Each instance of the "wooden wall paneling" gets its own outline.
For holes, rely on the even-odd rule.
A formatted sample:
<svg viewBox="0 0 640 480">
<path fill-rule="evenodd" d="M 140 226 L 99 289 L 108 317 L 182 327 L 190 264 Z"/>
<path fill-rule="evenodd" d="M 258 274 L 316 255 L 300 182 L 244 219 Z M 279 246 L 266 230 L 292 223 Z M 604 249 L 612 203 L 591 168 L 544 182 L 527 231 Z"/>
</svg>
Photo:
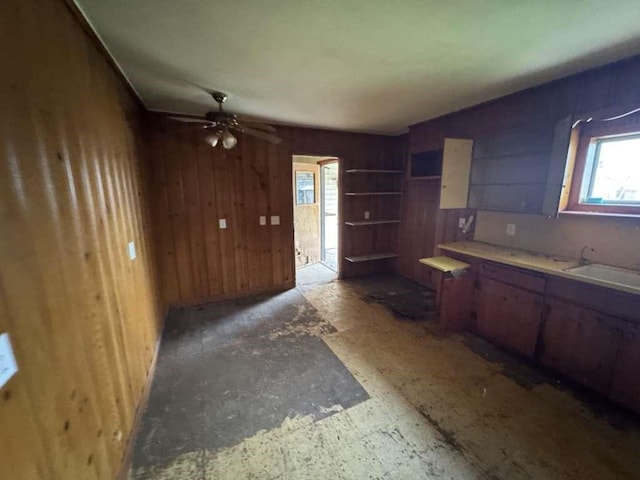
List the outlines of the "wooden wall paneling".
<svg viewBox="0 0 640 480">
<path fill-rule="evenodd" d="M 217 203 L 214 188 L 214 150 L 207 144 L 194 135 L 196 159 L 198 167 L 198 187 L 200 194 L 199 198 L 200 202 L 199 207 L 202 213 L 199 218 L 204 237 L 203 247 L 205 256 L 206 267 L 207 295 L 213 297 L 221 295 L 223 291 L 223 286 L 221 276 L 217 274 L 220 270 L 220 255 L 217 216 Z"/>
<path fill-rule="evenodd" d="M 183 149 L 182 159 L 193 154 L 195 161 L 184 163 L 182 168 L 183 174 L 183 194 L 188 227 L 191 258 L 190 264 L 192 269 L 194 294 L 199 298 L 209 297 L 209 287 L 205 247 L 206 243 L 202 219 L 202 211 L 200 185 L 200 177 L 203 173 L 199 171 L 200 162 L 198 161 L 200 156 L 199 145 L 204 142 L 190 130 L 186 130 L 190 137 L 182 143 Z"/>
<path fill-rule="evenodd" d="M 365 180 L 348 178 L 343 171 L 349 168 L 402 168 L 404 141 L 388 137 L 278 126 L 283 142 L 276 146 L 255 138 L 240 135 L 238 145 L 229 151 L 208 147 L 197 131 L 191 134 L 181 133 L 178 126 L 156 114 L 148 114 L 145 121 L 150 157 L 162 156 L 162 163 L 150 162 L 154 207 L 155 233 L 162 248 L 159 254 L 160 275 L 166 302 L 182 304 L 290 287 L 294 278 L 293 200 L 291 189 L 292 153 L 340 158 L 340 222 L 348 215 L 360 216 L 368 209 L 372 215 L 391 215 L 393 207 L 399 210 L 402 200 L 385 198 L 356 199 L 352 205 L 345 200 L 344 193 L 356 182 L 358 187 L 366 190 L 373 186 L 381 189 L 400 188 L 401 178 Z M 341 228 L 341 274 L 349 276 L 393 269 L 394 262 L 373 262 L 368 265 L 344 263 L 343 256 L 369 252 L 380 248 L 396 250 L 398 227 L 393 225 L 386 228 Z M 205 182 L 210 166 L 203 167 L 204 156 L 212 158 L 210 184 Z M 227 218 L 228 228 L 220 231 L 217 224 L 219 218 Z M 272 215 L 280 216 L 280 226 L 269 224 Z M 267 217 L 268 225 L 261 227 L 258 223 L 260 214 Z M 206 276 L 207 292 L 202 287 L 201 275 Z M 201 263 L 205 268 L 193 266 L 194 262 Z"/>
<path fill-rule="evenodd" d="M 0 58 L 7 69 L 0 79 L 0 183 L 1 271 L 0 276 L 0 330 L 10 333 L 20 369 L 3 389 L 0 418 L 3 429 L 3 454 L 11 460 L 0 463 L 0 477 L 16 479 L 114 478 L 122 457 L 124 442 L 117 440 L 128 436 L 156 343 L 158 314 L 143 202 L 140 162 L 132 132 L 138 108 L 107 64 L 61 1 L 4 1 L 0 7 Z M 132 263 L 126 255 L 126 241 L 135 240 L 139 257 Z"/>
<path fill-rule="evenodd" d="M 271 241 L 272 231 L 270 225 L 270 217 L 272 213 L 271 207 L 269 201 L 269 189 L 270 191 L 269 176 L 268 145 L 264 142 L 253 142 L 256 159 L 255 171 L 259 185 L 259 193 L 257 197 L 257 214 L 266 216 L 266 220 L 267 224 L 261 228 L 259 237 L 255 239 L 258 243 L 259 253 L 260 277 L 260 281 L 257 287 L 259 289 L 272 286 L 271 257 Z"/>
<path fill-rule="evenodd" d="M 232 294 L 237 291 L 237 285 L 238 281 L 236 273 L 235 262 L 235 231 L 234 222 L 238 222 L 238 218 L 233 215 L 233 193 L 234 188 L 232 171 L 231 158 L 227 151 L 218 150 L 216 157 L 216 187 L 217 203 L 219 206 L 217 221 L 223 218 L 227 220 L 227 229 L 218 229 L 220 237 L 222 273 L 225 295 Z M 184 301 L 198 298 L 190 292 L 186 292 L 180 297 Z M 181 232 L 174 232 L 176 234 L 180 236 Z"/>
<path fill-rule="evenodd" d="M 294 243 L 293 220 L 293 197 L 290 189 L 292 173 L 292 156 L 288 148 L 281 146 L 269 145 L 269 147 L 275 151 L 279 159 L 281 166 L 279 169 L 280 173 L 278 186 L 281 223 L 280 234 L 280 238 L 283 251 L 283 275 L 282 282 L 284 285 L 293 286 L 295 279 L 295 256 Z M 341 218 L 338 214 L 338 223 Z M 288 176 L 283 175 L 287 172 Z"/>
<path fill-rule="evenodd" d="M 564 117 L 582 112 L 589 112 L 600 108 L 640 102 L 640 94 L 635 86 L 640 80 L 640 55 L 619 62 L 562 79 L 418 124 L 410 127 L 408 146 L 411 153 L 441 148 L 445 137 L 479 138 L 497 132 L 534 124 L 548 126 L 551 133 L 553 125 Z M 498 183 L 509 183 L 509 178 L 520 177 L 541 185 L 546 182 L 547 165 L 536 164 L 547 153 L 531 151 L 517 151 L 515 155 L 493 159 L 486 172 L 478 172 L 472 168 L 473 184 Z M 409 215 L 403 215 L 403 223 L 400 229 L 399 239 L 400 245 L 408 245 L 411 240 L 405 237 L 423 228 L 431 228 L 430 235 L 436 237 L 435 244 L 439 243 L 441 237 L 442 213 L 438 213 L 439 222 L 436 230 L 424 222 L 431 222 L 420 215 L 420 209 L 404 206 Z M 413 276 L 412 267 L 418 258 L 414 249 L 401 247 L 399 263 L 402 274 Z M 511 193 L 514 201 L 535 206 L 542 205 L 542 193 L 530 185 L 528 194 L 518 195 L 519 187 Z M 420 206 L 427 203 L 430 193 L 425 191 L 423 199 L 416 195 L 412 197 Z M 494 196 L 499 199 L 503 192 L 499 190 Z M 411 195 L 406 195 L 404 201 L 409 201 Z M 408 221 L 412 224 L 410 229 L 407 225 Z"/>
<path fill-rule="evenodd" d="M 179 298 L 179 280 L 177 270 L 176 250 L 174 236 L 170 227 L 173 221 L 167 185 L 167 169 L 163 149 L 164 145 L 159 136 L 164 134 L 164 130 L 159 131 L 160 135 L 149 135 L 148 130 L 143 129 L 145 141 L 144 146 L 146 152 L 150 184 L 149 188 L 151 204 L 155 213 L 152 225 L 153 236 L 157 253 L 158 275 L 160 294 L 162 299 Z"/>
<path fill-rule="evenodd" d="M 271 233 L 272 262 L 271 269 L 273 275 L 271 285 L 281 285 L 283 277 L 283 247 L 282 242 L 283 214 L 279 199 L 279 191 L 278 193 L 280 171 L 276 146 L 268 145 L 267 148 L 269 176 L 270 189 L 269 202 L 271 206 L 271 215 L 280 216 L 280 225 L 272 225 L 270 219 L 268 222 Z M 281 167 L 283 171 L 288 171 L 287 179 L 291 177 L 291 160 Z M 290 253 L 287 250 L 286 254 Z"/>
<path fill-rule="evenodd" d="M 402 221 L 400 228 L 399 248 L 400 256 L 400 271 L 403 275 L 423 283 L 431 284 L 431 274 L 429 269 L 418 263 L 418 259 L 433 256 L 436 225 L 440 190 L 439 182 L 430 180 L 415 180 L 406 182 L 404 190 Z"/>
<path fill-rule="evenodd" d="M 260 235 L 260 228 L 266 228 L 259 225 L 260 206 L 257 202 L 258 197 L 259 185 L 258 181 L 259 175 L 257 167 L 258 161 L 257 142 L 243 142 L 240 146 L 242 149 L 242 159 L 252 159 L 245 167 L 245 171 L 242 177 L 242 189 L 245 195 L 244 204 L 245 208 L 250 212 L 245 225 L 248 286 L 247 287 L 249 291 L 257 291 L 260 287 L 260 257 L 259 244 L 256 240 Z"/>
<path fill-rule="evenodd" d="M 180 142 L 175 136 L 165 132 L 166 143 L 162 147 L 165 178 L 169 208 L 171 230 L 173 234 L 178 287 L 180 297 L 190 295 L 193 291 L 193 282 L 190 261 L 190 247 L 187 235 L 177 235 L 176 232 L 188 232 L 188 227 L 182 192 L 181 151 Z"/>
</svg>

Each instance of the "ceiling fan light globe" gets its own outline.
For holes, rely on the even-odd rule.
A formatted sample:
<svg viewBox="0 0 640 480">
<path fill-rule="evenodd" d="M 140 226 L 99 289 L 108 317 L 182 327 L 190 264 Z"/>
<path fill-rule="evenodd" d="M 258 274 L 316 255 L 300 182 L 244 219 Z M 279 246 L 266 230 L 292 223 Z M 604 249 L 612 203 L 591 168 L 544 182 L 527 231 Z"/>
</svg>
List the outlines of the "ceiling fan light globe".
<svg viewBox="0 0 640 480">
<path fill-rule="evenodd" d="M 231 134 L 231 133 L 227 131 L 222 134 L 222 143 L 224 148 L 226 149 L 230 149 L 234 147 L 237 143 L 237 141 L 236 137 Z"/>
<path fill-rule="evenodd" d="M 219 132 L 217 132 L 214 134 L 208 135 L 204 138 L 207 143 L 212 147 L 215 147 L 218 143 L 219 140 L 221 136 Z"/>
</svg>

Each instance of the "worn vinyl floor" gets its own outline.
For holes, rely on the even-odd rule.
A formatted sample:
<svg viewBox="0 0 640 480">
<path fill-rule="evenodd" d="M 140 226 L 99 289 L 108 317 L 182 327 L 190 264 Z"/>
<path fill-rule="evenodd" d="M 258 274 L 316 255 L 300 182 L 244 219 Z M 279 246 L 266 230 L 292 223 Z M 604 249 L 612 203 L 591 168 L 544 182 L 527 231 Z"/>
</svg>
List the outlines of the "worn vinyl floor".
<svg viewBox="0 0 640 480">
<path fill-rule="evenodd" d="M 637 421 L 612 407 L 569 390 L 552 378 L 513 359 L 470 334 L 441 338 L 430 333 L 431 293 L 401 278 L 384 276 L 352 281 L 309 282 L 282 294 L 174 311 L 165 331 L 148 409 L 136 442 L 130 480 L 307 479 L 640 479 L 640 427 Z"/>
</svg>

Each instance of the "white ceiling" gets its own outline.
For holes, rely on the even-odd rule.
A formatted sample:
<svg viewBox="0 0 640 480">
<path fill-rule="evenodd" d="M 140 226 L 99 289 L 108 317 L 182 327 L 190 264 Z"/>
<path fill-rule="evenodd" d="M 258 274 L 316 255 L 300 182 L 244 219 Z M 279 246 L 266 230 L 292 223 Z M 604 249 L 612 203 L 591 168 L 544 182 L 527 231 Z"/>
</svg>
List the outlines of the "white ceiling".
<svg viewBox="0 0 640 480">
<path fill-rule="evenodd" d="M 393 134 L 405 131 L 408 125 L 640 52 L 640 2 L 633 0 L 76 0 L 148 109 L 199 114 L 211 109 L 213 102 L 203 89 L 218 89 L 230 94 L 227 109 L 276 122 L 343 130 Z"/>
</svg>

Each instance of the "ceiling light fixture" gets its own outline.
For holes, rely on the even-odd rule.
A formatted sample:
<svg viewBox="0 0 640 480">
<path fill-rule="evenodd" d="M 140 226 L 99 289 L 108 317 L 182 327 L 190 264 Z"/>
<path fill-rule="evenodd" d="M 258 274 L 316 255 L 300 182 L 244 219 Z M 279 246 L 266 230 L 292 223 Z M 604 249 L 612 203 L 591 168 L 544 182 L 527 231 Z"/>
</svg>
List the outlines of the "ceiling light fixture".
<svg viewBox="0 0 640 480">
<path fill-rule="evenodd" d="M 216 132 L 216 133 L 209 135 L 207 135 L 204 139 L 211 147 L 215 147 L 218 143 L 219 140 L 221 136 L 221 132 Z"/>
<path fill-rule="evenodd" d="M 230 149 L 234 147 L 237 143 L 237 139 L 227 130 L 222 133 L 222 143 L 224 148 L 226 149 Z"/>
</svg>

